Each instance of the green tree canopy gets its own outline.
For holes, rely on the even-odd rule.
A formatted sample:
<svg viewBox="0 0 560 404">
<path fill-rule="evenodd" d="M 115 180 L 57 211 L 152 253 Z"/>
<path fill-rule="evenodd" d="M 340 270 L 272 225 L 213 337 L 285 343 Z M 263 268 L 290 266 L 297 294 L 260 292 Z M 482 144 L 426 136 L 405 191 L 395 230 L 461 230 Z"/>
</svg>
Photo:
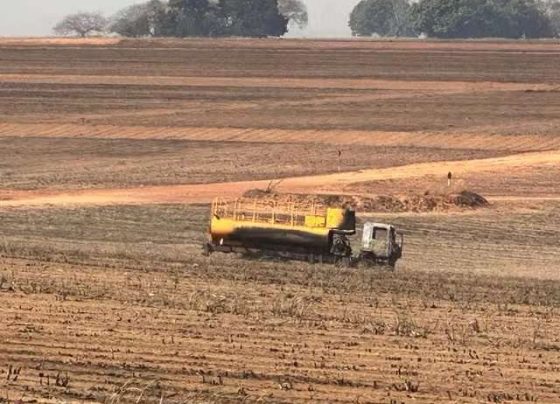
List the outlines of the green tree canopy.
<svg viewBox="0 0 560 404">
<path fill-rule="evenodd" d="M 548 17 L 540 1 L 536 0 L 421 0 L 413 5 L 412 16 L 416 30 L 429 36 L 445 38 L 474 38 L 493 37 L 516 38 L 526 37 L 530 38 L 549 37 L 554 34 Z"/>
<path fill-rule="evenodd" d="M 114 17 L 111 26 L 111 31 L 126 36 L 136 37 L 141 36 L 170 36 L 177 37 L 200 36 L 246 36 L 251 37 L 280 36 L 287 32 L 288 21 L 291 19 L 301 26 L 307 22 L 307 13 L 304 5 L 298 0 L 170 0 L 166 2 L 159 0 L 152 0 L 148 2 L 132 6 L 121 11 Z"/>
<path fill-rule="evenodd" d="M 161 34 L 161 30 L 166 14 L 166 6 L 161 0 L 152 0 L 146 3 L 136 4 L 119 11 L 111 20 L 109 30 L 123 36 L 130 37 L 157 36 Z"/>
<path fill-rule="evenodd" d="M 185 37 L 190 36 L 218 36 L 222 34 L 224 22 L 221 20 L 220 11 L 216 3 L 208 0 L 170 0 L 169 3 L 166 23 L 166 27 L 163 29 L 164 35 L 169 36 Z"/>
<path fill-rule="evenodd" d="M 288 18 L 281 14 L 278 5 L 278 0 L 220 0 L 219 5 L 220 9 L 224 16 L 226 32 L 232 36 L 260 37 L 269 36 L 283 36 L 287 31 Z"/>
<path fill-rule="evenodd" d="M 411 6 L 408 0 L 362 0 L 353 10 L 350 16 L 349 25 L 354 36 L 371 36 L 373 33 L 381 36 L 409 36 L 414 34 L 413 26 L 410 17 Z"/>
<path fill-rule="evenodd" d="M 560 37 L 560 0 L 543 0 L 542 5 L 546 14 L 549 19 L 550 23 L 554 36 Z"/>
</svg>

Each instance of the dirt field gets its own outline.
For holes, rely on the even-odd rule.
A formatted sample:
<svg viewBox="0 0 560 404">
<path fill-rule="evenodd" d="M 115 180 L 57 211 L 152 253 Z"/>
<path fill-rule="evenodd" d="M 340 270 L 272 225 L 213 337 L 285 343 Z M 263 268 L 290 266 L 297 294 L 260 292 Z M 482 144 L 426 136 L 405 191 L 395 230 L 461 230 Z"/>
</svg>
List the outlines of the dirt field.
<svg viewBox="0 0 560 404">
<path fill-rule="evenodd" d="M 560 247 L 560 195 L 557 178 L 560 161 L 560 45 L 556 42 L 414 42 L 259 40 L 86 40 L 0 39 L 0 402 L 180 403 L 185 402 L 370 402 L 374 403 L 445 402 L 560 402 Z M 215 196 L 236 197 L 248 190 L 277 183 L 276 191 L 400 196 L 447 192 L 447 171 L 454 173 L 453 189 L 468 188 L 489 198 L 490 208 L 423 213 L 359 213 L 362 219 L 393 223 L 405 233 L 405 253 L 395 272 L 284 262 L 248 261 L 232 256 L 201 257 L 200 246 L 208 222 L 208 202 Z"/>
<path fill-rule="evenodd" d="M 393 167 L 396 163 L 411 164 L 429 161 L 458 160 L 467 160 L 506 154 L 506 152 L 462 149 L 444 150 L 426 147 L 410 147 L 347 145 L 318 145 L 296 143 L 228 142 L 177 140 L 96 139 L 82 138 L 5 137 L 0 146 L 0 154 L 5 156 L 0 164 L 3 174 L 0 180 L 0 188 L 13 190 L 54 189 L 126 188 L 152 185 L 198 184 L 284 177 L 311 175 L 319 173 Z M 277 159 L 279 164 L 270 164 Z M 339 160 L 338 151 L 343 153 Z M 76 150 L 81 152 L 76 157 Z"/>
</svg>

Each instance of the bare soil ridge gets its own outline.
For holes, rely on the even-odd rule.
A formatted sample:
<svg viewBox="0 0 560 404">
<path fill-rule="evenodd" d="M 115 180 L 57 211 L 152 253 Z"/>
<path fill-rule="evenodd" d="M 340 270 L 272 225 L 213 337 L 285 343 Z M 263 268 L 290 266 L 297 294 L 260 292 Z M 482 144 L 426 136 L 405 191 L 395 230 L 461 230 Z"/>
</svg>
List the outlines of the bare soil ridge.
<svg viewBox="0 0 560 404">
<path fill-rule="evenodd" d="M 431 147 L 445 149 L 490 150 L 518 152 L 551 150 L 560 149 L 560 137 L 548 136 L 544 137 L 536 134 L 503 135 L 497 134 L 461 132 L 404 132 L 341 130 L 301 130 L 242 128 L 190 127 L 161 127 L 101 125 L 84 125 L 77 123 L 43 123 L 39 124 L 15 123 L 0 123 L 0 137 L 42 137 L 57 138 L 76 137 L 106 139 L 154 139 L 199 140 L 221 142 L 236 141 L 234 142 L 304 143 L 352 145 Z"/>
<path fill-rule="evenodd" d="M 0 74 L 0 81 L 7 82 L 22 82 L 36 84 L 42 83 L 55 84 L 108 84 L 131 85 L 138 84 L 160 86 L 179 86 L 228 87 L 283 88 L 347 89 L 370 90 L 402 90 L 411 91 L 426 90 L 438 92 L 484 92 L 507 91 L 559 91 L 559 84 L 500 82 L 484 81 L 477 82 L 459 81 L 432 81 L 361 79 L 295 78 L 225 77 L 171 76 L 139 76 L 117 75 L 86 75 Z"/>
</svg>

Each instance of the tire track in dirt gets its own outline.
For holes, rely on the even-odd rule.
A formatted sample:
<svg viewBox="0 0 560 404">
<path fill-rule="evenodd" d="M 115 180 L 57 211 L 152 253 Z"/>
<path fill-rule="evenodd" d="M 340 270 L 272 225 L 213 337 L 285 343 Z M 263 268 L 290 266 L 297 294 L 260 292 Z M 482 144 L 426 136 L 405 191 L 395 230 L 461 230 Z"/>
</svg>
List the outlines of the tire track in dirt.
<svg viewBox="0 0 560 404">
<path fill-rule="evenodd" d="M 257 188 L 264 189 L 270 184 L 269 180 L 189 185 L 154 186 L 124 189 L 83 190 L 60 192 L 46 190 L 32 191 L 0 191 L 0 208 L 9 207 L 83 205 L 153 204 L 170 203 L 208 203 L 215 197 L 234 198 L 238 197 L 248 190 Z M 502 157 L 475 160 L 421 163 L 382 169 L 373 169 L 333 174 L 287 178 L 278 180 L 277 190 L 283 192 L 307 193 L 326 192 L 343 192 L 346 186 L 357 183 L 380 180 L 395 180 L 433 176 L 445 176 L 449 170 L 459 175 L 467 173 L 486 172 L 502 172 L 517 168 L 530 167 L 546 164 L 560 164 L 560 151 L 549 151 L 551 152 L 526 153 Z"/>
<path fill-rule="evenodd" d="M 183 140 L 197 140 L 221 142 L 296 143 L 330 144 L 341 145 L 396 146 L 421 147 L 444 149 L 487 150 L 521 152 L 555 150 L 560 149 L 560 137 L 545 137 L 537 135 L 505 135 L 482 133 L 404 132 L 343 130 L 296 130 L 274 129 L 240 128 L 184 127 L 165 127 L 130 126 L 63 124 L 45 124 L 2 123 L 0 127 L 0 137 L 61 137 L 72 138 L 77 137 L 94 139 Z"/>
</svg>

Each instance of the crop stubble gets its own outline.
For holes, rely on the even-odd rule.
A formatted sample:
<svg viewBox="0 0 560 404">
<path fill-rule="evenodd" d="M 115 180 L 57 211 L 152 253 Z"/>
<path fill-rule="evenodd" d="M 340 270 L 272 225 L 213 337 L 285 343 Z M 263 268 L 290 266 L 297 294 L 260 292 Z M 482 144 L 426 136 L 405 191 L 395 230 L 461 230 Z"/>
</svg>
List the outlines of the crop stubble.
<svg viewBox="0 0 560 404">
<path fill-rule="evenodd" d="M 329 400 L 343 402 L 558 401 L 560 363 L 558 222 L 558 196 L 554 191 L 559 99 L 557 68 L 560 56 L 556 43 L 484 42 L 442 42 L 212 41 L 0 40 L 1 199 L 27 198 L 29 192 L 63 198 L 82 195 L 82 207 L 1 207 L 0 272 L 0 400 L 68 400 L 173 402 L 263 400 L 280 402 Z M 299 264 L 247 261 L 221 256 L 206 259 L 198 255 L 207 217 L 206 205 L 151 204 L 150 198 L 128 207 L 125 189 L 158 191 L 150 186 L 167 185 L 154 202 L 169 202 L 175 186 L 245 180 L 265 180 L 336 173 L 346 191 L 371 194 L 439 189 L 449 167 L 444 161 L 475 160 L 456 179 L 495 198 L 489 210 L 457 213 L 375 215 L 406 230 L 406 256 L 396 274 Z M 383 179 L 383 169 L 409 164 Z M 314 178 L 285 180 L 312 187 Z M 227 183 L 208 189 L 227 190 Z"/>
</svg>

